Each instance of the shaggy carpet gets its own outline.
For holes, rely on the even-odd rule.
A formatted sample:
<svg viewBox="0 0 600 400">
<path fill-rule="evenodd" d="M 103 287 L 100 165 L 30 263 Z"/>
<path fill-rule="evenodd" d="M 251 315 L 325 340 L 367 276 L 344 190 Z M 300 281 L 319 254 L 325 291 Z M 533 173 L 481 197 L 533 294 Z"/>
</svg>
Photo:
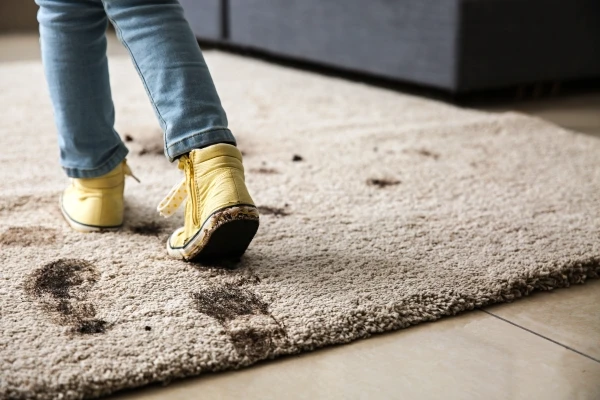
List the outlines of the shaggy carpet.
<svg viewBox="0 0 600 400">
<path fill-rule="evenodd" d="M 67 182 L 59 166 L 55 131 L 41 65 L 32 62 L 0 65 L 0 149 L 0 398 L 92 398 L 126 388 L 219 370 L 242 367 L 266 359 L 346 342 L 495 303 L 510 301 L 535 291 L 577 284 L 600 274 L 600 141 L 516 113 L 487 114 L 337 79 L 292 70 L 226 54 L 209 52 L 206 56 L 245 158 L 248 185 L 262 213 L 261 228 L 246 255 L 237 264 L 199 265 L 169 259 L 164 248 L 167 235 L 182 222 L 181 213 L 170 221 L 159 218 L 154 207 L 180 178 L 180 171 L 162 157 L 161 134 L 141 84 L 127 58 L 110 61 L 119 130 L 130 149 L 129 163 L 141 182 L 127 181 L 127 221 L 118 233 L 79 234 L 69 230 L 57 207 L 58 195 Z"/>
</svg>

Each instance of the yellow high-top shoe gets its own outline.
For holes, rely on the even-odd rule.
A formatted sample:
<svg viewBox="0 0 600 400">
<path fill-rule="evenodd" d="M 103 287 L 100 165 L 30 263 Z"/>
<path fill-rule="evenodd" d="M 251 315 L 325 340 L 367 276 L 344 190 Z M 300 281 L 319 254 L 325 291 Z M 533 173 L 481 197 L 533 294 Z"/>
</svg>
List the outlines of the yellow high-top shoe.
<svg viewBox="0 0 600 400">
<path fill-rule="evenodd" d="M 259 223 L 259 214 L 246 187 L 241 153 L 236 147 L 228 144 L 216 144 L 203 149 L 194 150 L 179 158 L 179 167 L 185 174 L 183 181 L 176 185 L 158 207 L 159 213 L 166 217 L 172 216 L 187 196 L 184 226 L 176 230 L 167 241 L 167 251 L 172 257 L 188 260 L 205 260 L 225 258 L 239 258 L 246 250 L 258 229 Z"/>
<path fill-rule="evenodd" d="M 107 174 L 96 178 L 71 178 L 71 184 L 63 193 L 60 199 L 61 210 L 66 220 L 72 228 L 80 232 L 88 232 L 119 229 L 123 223 L 124 203 L 123 195 L 125 175 L 134 177 L 125 161 Z"/>
</svg>

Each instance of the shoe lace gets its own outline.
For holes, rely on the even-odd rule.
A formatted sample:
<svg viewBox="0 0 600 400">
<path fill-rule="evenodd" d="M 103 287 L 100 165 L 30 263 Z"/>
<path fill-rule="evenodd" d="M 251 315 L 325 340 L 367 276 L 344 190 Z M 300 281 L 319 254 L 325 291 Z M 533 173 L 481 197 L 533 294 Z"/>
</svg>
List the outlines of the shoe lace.
<svg viewBox="0 0 600 400">
<path fill-rule="evenodd" d="M 174 185 L 167 195 L 158 205 L 157 210 L 162 217 L 168 218 L 172 216 L 177 210 L 183 202 L 187 197 L 186 179 L 184 177 L 181 181 Z"/>
<path fill-rule="evenodd" d="M 123 169 L 124 175 L 132 177 L 135 180 L 139 183 L 140 183 L 140 180 L 135 176 L 127 163 L 127 162 L 125 159 L 123 162 Z"/>
<path fill-rule="evenodd" d="M 157 210 L 161 216 L 168 218 L 172 216 L 186 199 L 189 195 L 193 204 L 196 204 L 193 170 L 193 162 L 186 156 L 184 156 L 179 159 L 178 168 L 184 171 L 186 176 L 181 181 L 174 185 L 165 198 L 158 205 Z M 192 213 L 192 221 L 196 226 L 198 223 L 198 218 L 194 206 L 194 210 Z"/>
</svg>

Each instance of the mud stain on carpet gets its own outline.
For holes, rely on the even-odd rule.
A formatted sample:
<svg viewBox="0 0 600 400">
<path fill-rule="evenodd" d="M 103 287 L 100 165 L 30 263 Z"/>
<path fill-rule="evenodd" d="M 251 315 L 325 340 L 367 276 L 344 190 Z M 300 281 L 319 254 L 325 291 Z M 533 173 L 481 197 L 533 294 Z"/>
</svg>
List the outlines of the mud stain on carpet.
<svg viewBox="0 0 600 400">
<path fill-rule="evenodd" d="M 268 315 L 268 304 L 263 301 L 253 292 L 245 288 L 232 284 L 226 284 L 221 286 L 210 287 L 199 292 L 192 293 L 192 298 L 194 301 L 195 307 L 199 312 L 207 315 L 215 319 L 221 323 L 225 323 L 244 315 Z"/>
<path fill-rule="evenodd" d="M 24 283 L 26 293 L 39 304 L 50 320 L 57 324 L 70 327 L 70 332 L 78 334 L 91 334 L 104 333 L 108 327 L 108 323 L 101 319 L 97 319 L 95 306 L 87 298 L 90 291 L 99 279 L 99 274 L 96 268 L 90 263 L 84 260 L 72 259 L 60 259 L 44 265 L 36 270 L 27 277 Z"/>
<path fill-rule="evenodd" d="M 276 347 L 277 341 L 287 340 L 287 333 L 283 325 L 273 317 L 269 310 L 269 305 L 245 285 L 261 282 L 258 276 L 254 279 L 245 277 L 236 283 L 231 283 L 207 288 L 198 292 L 191 293 L 195 309 L 199 312 L 217 320 L 224 329 L 237 353 L 244 361 L 267 358 Z"/>
<path fill-rule="evenodd" d="M 59 236 L 59 232 L 55 229 L 42 227 L 29 227 L 13 226 L 15 227 L 10 227 L 0 234 L 0 245 L 25 247 L 32 246 L 39 246 L 48 245 L 56 243 Z"/>
<path fill-rule="evenodd" d="M 275 323 L 266 325 L 259 328 L 253 327 L 249 327 L 235 330 L 235 329 L 227 330 L 232 344 L 239 355 L 244 358 L 255 360 L 267 358 L 276 346 L 277 341 L 287 340 L 287 333 L 283 328 Z"/>
<path fill-rule="evenodd" d="M 58 201 L 58 195 L 54 194 L 49 195 L 33 195 L 11 196 L 0 197 L 0 212 L 7 211 L 19 211 L 30 208 L 33 209 L 38 209 L 42 206 L 49 205 L 55 205 Z"/>
</svg>

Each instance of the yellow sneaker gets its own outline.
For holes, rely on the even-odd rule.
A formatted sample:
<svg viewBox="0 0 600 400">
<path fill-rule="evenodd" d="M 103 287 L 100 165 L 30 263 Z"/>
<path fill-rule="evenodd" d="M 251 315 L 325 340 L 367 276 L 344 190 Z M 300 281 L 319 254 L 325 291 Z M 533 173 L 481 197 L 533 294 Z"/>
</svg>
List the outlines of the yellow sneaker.
<svg viewBox="0 0 600 400">
<path fill-rule="evenodd" d="M 203 149 L 194 150 L 179 158 L 179 167 L 185 174 L 183 181 L 176 185 L 159 205 L 157 210 L 163 217 L 171 217 L 187 196 L 185 210 L 184 227 L 177 229 L 167 241 L 167 251 L 172 257 L 188 260 L 231 258 L 239 258 L 246 250 L 258 229 L 259 223 L 259 214 L 245 184 L 241 153 L 236 147 L 228 144 L 216 144 Z"/>
<path fill-rule="evenodd" d="M 88 232 L 119 229 L 123 223 L 124 201 L 123 196 L 125 175 L 134 177 L 125 161 L 107 174 L 96 178 L 71 178 L 71 184 L 62 194 L 60 200 L 61 211 L 66 220 L 73 229 L 80 232 Z"/>
</svg>

